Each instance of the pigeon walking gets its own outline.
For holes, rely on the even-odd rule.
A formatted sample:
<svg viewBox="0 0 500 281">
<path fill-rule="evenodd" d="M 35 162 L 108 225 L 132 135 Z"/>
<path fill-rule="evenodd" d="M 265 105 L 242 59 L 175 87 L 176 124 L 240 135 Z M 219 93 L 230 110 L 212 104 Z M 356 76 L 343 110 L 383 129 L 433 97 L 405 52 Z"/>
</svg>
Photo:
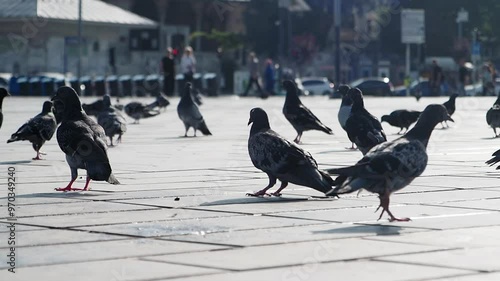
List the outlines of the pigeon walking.
<svg viewBox="0 0 500 281">
<path fill-rule="evenodd" d="M 138 102 L 131 102 L 126 105 L 125 104 L 124 110 L 126 114 L 130 117 L 134 119 L 134 124 L 140 123 L 139 122 L 139 120 L 153 117 L 158 115 L 161 113 L 157 110 L 154 110 L 147 107 L 149 106 Z"/>
<path fill-rule="evenodd" d="M 53 113 L 53 105 L 51 101 L 47 101 L 43 103 L 42 112 L 37 115 L 29 120 L 25 123 L 15 132 L 7 142 L 8 143 L 18 141 L 22 141 L 26 140 L 31 142 L 33 148 L 36 152 L 36 157 L 32 160 L 41 160 L 41 154 L 40 150 L 43 145 L 47 141 L 51 139 L 55 132 L 57 127 L 57 123 L 55 117 Z"/>
<path fill-rule="evenodd" d="M 393 141 L 381 143 L 370 150 L 356 165 L 344 168 L 329 169 L 327 173 L 338 175 L 335 181 L 336 187 L 330 192 L 326 194 L 330 196 L 349 193 L 364 189 L 368 191 L 379 195 L 380 203 L 379 208 L 382 208 L 382 212 L 379 217 L 379 220 L 386 211 L 390 217 L 390 221 L 409 221 L 409 218 L 398 219 L 389 211 L 389 198 L 392 193 L 402 189 L 423 173 L 426 167 L 428 158 L 426 150 L 429 139 L 434 128 L 437 124 L 445 120 L 453 121 L 447 112 L 444 106 L 439 104 L 434 104 L 426 107 L 416 125 L 408 132 L 403 136 Z"/>
<path fill-rule="evenodd" d="M 347 119 L 345 129 L 351 142 L 355 143 L 364 156 L 372 147 L 388 140 L 378 119 L 369 113 L 364 106 L 363 96 L 361 92 L 357 87 L 349 90 L 348 94 L 351 98 L 353 103 L 350 117 Z"/>
<path fill-rule="evenodd" d="M 449 99 L 449 100 L 444 103 L 443 104 L 447 110 L 448 114 L 451 116 L 453 115 L 456 109 L 456 98 L 460 95 L 456 94 L 452 94 Z M 446 120 L 444 121 L 447 127 L 449 127 L 449 126 Z M 444 129 L 444 126 L 443 127 Z"/>
<path fill-rule="evenodd" d="M 205 122 L 197 104 L 193 100 L 191 92 L 192 91 L 192 87 L 191 83 L 187 83 L 184 90 L 185 91 L 178 105 L 177 110 L 179 118 L 181 119 L 185 126 L 185 137 L 187 137 L 188 130 L 192 127 L 194 130 L 194 135 L 196 138 L 196 130 L 202 131 L 203 135 L 212 135 Z"/>
<path fill-rule="evenodd" d="M 281 196 L 281 191 L 290 183 L 309 187 L 324 193 L 331 191 L 333 182 L 332 178 L 325 173 L 319 170 L 316 162 L 310 154 L 291 142 L 282 137 L 271 129 L 266 112 L 260 108 L 255 108 L 250 111 L 250 117 L 248 125 L 252 124 L 248 144 L 248 149 L 251 160 L 255 167 L 261 170 L 267 174 L 269 178 L 269 184 L 264 189 L 249 195 L 254 196 L 264 196 L 269 189 L 273 187 L 278 179 L 281 181 L 281 187 L 275 192 L 271 194 L 275 196 Z"/>
<path fill-rule="evenodd" d="M 326 126 L 306 107 L 302 103 L 299 98 L 297 93 L 298 91 L 297 87 L 294 82 L 287 80 L 282 83 L 286 91 L 286 97 L 283 109 L 283 113 L 287 119 L 291 124 L 297 132 L 297 136 L 293 141 L 300 144 L 301 137 L 304 131 L 313 130 L 319 130 L 331 135 L 334 133 L 330 128 Z"/>
<path fill-rule="evenodd" d="M 392 126 L 400 128 L 400 131 L 396 134 L 401 134 L 404 129 L 406 133 L 407 132 L 409 127 L 418 120 L 419 117 L 421 113 L 420 111 L 404 110 L 396 110 L 387 115 L 382 116 L 381 121 L 382 122 L 386 122 L 390 124 Z"/>
<path fill-rule="evenodd" d="M 495 137 L 499 137 L 498 133 L 497 135 L 496 128 L 500 128 L 500 94 L 497 99 L 493 105 L 487 112 L 486 116 L 486 120 L 488 125 L 493 128 L 495 136 Z"/>
<path fill-rule="evenodd" d="M 110 146 L 113 146 L 113 137 L 118 134 L 117 142 L 121 142 L 122 135 L 127 131 L 126 122 L 125 118 L 122 115 L 118 110 L 111 106 L 111 101 L 109 95 L 105 95 L 103 98 L 103 110 L 97 115 L 97 119 L 98 123 L 104 130 L 106 135 L 110 140 Z"/>
<path fill-rule="evenodd" d="M 59 146 L 66 155 L 66 159 L 71 171 L 71 180 L 65 188 L 56 188 L 57 191 L 88 190 L 90 180 L 102 181 L 106 181 L 111 184 L 119 184 L 112 171 L 107 154 L 106 136 L 102 127 L 89 117 L 83 110 L 78 96 L 72 88 L 64 86 L 59 88 L 53 98 L 56 117 L 62 121 L 57 131 L 57 138 Z M 87 173 L 86 183 L 84 189 L 79 189 L 71 188 L 78 175 L 77 169 L 85 169 Z"/>
<path fill-rule="evenodd" d="M 3 121 L 3 115 L 2 111 L 3 99 L 8 96 L 11 96 L 5 88 L 0 88 L 0 128 L 1 128 Z"/>
</svg>

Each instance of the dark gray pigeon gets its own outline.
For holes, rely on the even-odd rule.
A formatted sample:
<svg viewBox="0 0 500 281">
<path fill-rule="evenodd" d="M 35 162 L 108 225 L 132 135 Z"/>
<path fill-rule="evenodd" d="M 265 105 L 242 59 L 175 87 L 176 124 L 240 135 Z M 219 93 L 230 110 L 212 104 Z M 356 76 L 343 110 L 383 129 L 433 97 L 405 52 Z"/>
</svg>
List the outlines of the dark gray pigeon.
<svg viewBox="0 0 500 281">
<path fill-rule="evenodd" d="M 319 130 L 331 135 L 334 133 L 330 128 L 326 126 L 306 107 L 302 103 L 299 98 L 297 93 L 298 89 L 295 83 L 291 80 L 287 80 L 282 83 L 286 91 L 286 97 L 283 109 L 283 113 L 286 118 L 291 124 L 297 132 L 297 136 L 293 141 L 300 144 L 301 137 L 304 131 L 313 130 Z"/>
<path fill-rule="evenodd" d="M 1 128 L 3 121 L 3 115 L 2 111 L 3 99 L 7 96 L 11 96 L 5 88 L 0 88 L 0 128 Z"/>
<path fill-rule="evenodd" d="M 139 123 L 140 118 L 141 119 L 150 118 L 158 115 L 161 113 L 157 110 L 156 110 L 148 108 L 148 106 L 138 102 L 131 102 L 126 105 L 125 104 L 124 110 L 127 115 L 134 119 L 134 123 Z"/>
<path fill-rule="evenodd" d="M 386 122 L 390 124 L 392 126 L 400 128 L 400 130 L 397 134 L 401 134 L 403 130 L 408 131 L 408 129 L 411 125 L 417 121 L 421 113 L 420 111 L 404 110 L 396 110 L 387 115 L 382 116 L 381 121 L 382 122 Z"/>
<path fill-rule="evenodd" d="M 449 99 L 449 100 L 444 103 L 443 104 L 447 110 L 448 114 L 451 116 L 453 115 L 456 109 L 456 98 L 460 95 L 456 94 L 452 94 Z M 444 121 L 447 127 L 449 127 L 449 126 L 446 120 Z M 444 126 L 443 127 L 444 129 Z"/>
<path fill-rule="evenodd" d="M 57 131 L 57 138 L 59 146 L 66 155 L 66 159 L 71 171 L 71 182 L 64 188 L 56 188 L 57 191 L 88 190 L 90 180 L 102 181 L 106 181 L 111 184 L 119 184 L 112 171 L 107 154 L 106 136 L 102 127 L 89 117 L 83 110 L 78 96 L 72 87 L 63 86 L 58 89 L 55 95 L 52 99 L 54 103 L 55 113 L 62 121 Z M 82 189 L 71 188 L 78 175 L 77 169 L 84 169 L 88 172 L 85 187 Z"/>
<path fill-rule="evenodd" d="M 323 193 L 329 192 L 332 188 L 333 181 L 330 176 L 319 170 L 316 162 L 310 154 L 291 142 L 282 137 L 270 128 L 268 117 L 265 111 L 260 108 L 255 108 L 250 111 L 250 117 L 248 125 L 252 124 L 248 144 L 249 155 L 254 166 L 267 174 L 269 178 L 269 184 L 263 189 L 255 193 L 247 195 L 256 196 L 262 196 L 267 195 L 266 191 L 273 187 L 278 179 L 281 181 L 281 187 L 275 192 L 271 194 L 275 196 L 281 196 L 281 191 L 290 183 L 309 187 L 314 189 Z"/>
<path fill-rule="evenodd" d="M 341 85 L 337 90 L 338 93 L 340 93 L 341 99 L 341 103 L 338 114 L 338 119 L 341 126 L 344 130 L 346 130 L 345 128 L 347 120 L 350 117 L 352 105 L 352 100 L 349 94 L 348 93 L 351 88 L 347 85 Z M 354 143 L 352 143 L 352 145 L 349 149 L 355 150 L 356 149 Z"/>
<path fill-rule="evenodd" d="M 500 94 L 497 99 L 493 105 L 487 112 L 486 117 L 487 123 L 494 131 L 495 137 L 499 137 L 498 133 L 497 135 L 496 128 L 500 128 Z"/>
<path fill-rule="evenodd" d="M 127 131 L 126 120 L 118 110 L 111 106 L 111 101 L 109 95 L 105 95 L 103 98 L 103 108 L 97 117 L 98 124 L 102 126 L 105 132 L 105 134 L 110 140 L 110 146 L 113 146 L 113 137 L 118 134 L 117 143 L 121 142 L 122 135 Z"/>
<path fill-rule="evenodd" d="M 349 90 L 348 94 L 353 102 L 350 117 L 347 119 L 345 129 L 351 142 L 356 144 L 358 148 L 362 153 L 364 155 L 373 147 L 388 140 L 378 119 L 372 115 L 365 109 L 362 92 L 357 88 L 353 88 Z"/>
<path fill-rule="evenodd" d="M 104 103 L 104 95 L 103 98 L 94 102 L 90 104 L 82 104 L 82 107 L 86 114 L 90 116 L 95 116 L 96 118 L 98 114 L 103 111 L 105 106 Z M 112 108 L 119 110 L 123 110 L 123 105 L 117 104 L 112 106 Z M 117 97 L 117 101 L 118 103 L 118 99 Z"/>
<path fill-rule="evenodd" d="M 166 97 L 162 94 L 160 93 L 156 98 L 156 100 L 152 103 L 146 106 L 147 109 L 153 109 L 157 107 L 160 109 L 165 110 L 168 105 L 170 105 L 170 103 Z"/>
<path fill-rule="evenodd" d="M 177 107 L 178 116 L 181 119 L 185 126 L 185 137 L 187 137 L 188 130 L 192 127 L 194 130 L 194 136 L 196 136 L 196 130 L 202 131 L 203 135 L 212 135 L 207 126 L 196 103 L 193 101 L 191 92 L 192 90 L 192 85 L 188 82 L 185 87 L 184 92 Z"/>
<path fill-rule="evenodd" d="M 42 112 L 37 115 L 29 120 L 20 127 L 11 137 L 7 142 L 8 143 L 27 140 L 31 142 L 33 148 L 37 154 L 33 160 L 41 160 L 41 154 L 40 150 L 46 141 L 50 140 L 56 131 L 57 125 L 55 117 L 53 113 L 53 103 L 50 101 L 45 101 L 42 108 Z"/>
<path fill-rule="evenodd" d="M 447 112 L 444 106 L 439 104 L 434 104 L 426 107 L 416 125 L 408 132 L 404 136 L 392 141 L 382 143 L 372 148 L 356 165 L 344 168 L 338 168 L 326 170 L 331 174 L 339 175 L 335 181 L 336 187 L 326 195 L 335 195 L 349 193 L 364 189 L 370 192 L 379 194 L 381 212 L 379 220 L 385 211 L 390 217 L 390 221 L 408 221 L 408 218 L 398 219 L 389 211 L 389 199 L 391 194 L 403 188 L 412 182 L 414 179 L 422 174 L 426 167 L 428 158 L 426 150 L 429 139 L 434 128 L 437 124 L 445 120 L 453 121 Z"/>
</svg>

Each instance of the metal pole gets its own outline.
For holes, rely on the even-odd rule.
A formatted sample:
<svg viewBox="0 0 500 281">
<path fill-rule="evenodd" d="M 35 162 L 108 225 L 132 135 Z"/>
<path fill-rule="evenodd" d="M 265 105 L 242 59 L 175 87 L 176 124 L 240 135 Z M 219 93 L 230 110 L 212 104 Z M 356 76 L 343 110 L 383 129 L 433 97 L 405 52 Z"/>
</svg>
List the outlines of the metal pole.
<svg viewBox="0 0 500 281">
<path fill-rule="evenodd" d="M 77 84 L 79 89 L 75 89 L 79 94 L 80 92 L 80 84 L 81 70 L 82 46 L 82 27 L 83 29 L 82 22 L 82 0 L 79 0 L 78 15 L 78 52 L 77 71 L 77 76 L 78 80 Z"/>
<path fill-rule="evenodd" d="M 463 35 L 463 26 L 461 20 L 458 24 L 458 39 L 462 39 Z"/>
<path fill-rule="evenodd" d="M 335 83 L 336 85 L 340 85 L 341 81 L 341 74 L 340 41 L 340 37 L 341 15 L 341 0 L 333 0 L 334 2 L 334 10 L 335 32 L 335 75 L 336 73 L 335 79 Z"/>
<path fill-rule="evenodd" d="M 410 65 L 410 44 L 406 44 L 406 65 L 405 72 L 407 77 L 411 76 L 410 75 L 410 70 L 411 72 Z"/>
</svg>

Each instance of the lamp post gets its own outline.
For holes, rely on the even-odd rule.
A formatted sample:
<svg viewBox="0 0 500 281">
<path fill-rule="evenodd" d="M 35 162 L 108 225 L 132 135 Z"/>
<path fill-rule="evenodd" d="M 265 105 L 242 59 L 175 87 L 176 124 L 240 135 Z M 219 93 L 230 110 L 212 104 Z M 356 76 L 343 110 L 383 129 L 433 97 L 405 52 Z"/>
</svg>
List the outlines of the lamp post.
<svg viewBox="0 0 500 281">
<path fill-rule="evenodd" d="M 456 22 L 458 26 L 458 39 L 462 39 L 463 35 L 463 23 L 468 22 L 469 15 L 467 11 L 462 7 L 458 12 L 457 15 Z"/>
<path fill-rule="evenodd" d="M 80 83 L 81 71 L 82 45 L 82 28 L 83 30 L 82 21 L 82 0 L 79 0 L 78 5 L 78 50 L 77 71 L 77 81 L 78 89 L 74 89 L 81 95 Z"/>
<path fill-rule="evenodd" d="M 333 0 L 334 2 L 334 14 L 335 36 L 335 83 L 336 85 L 340 85 L 341 81 L 341 75 L 340 48 L 340 37 L 341 15 L 341 0 Z"/>
</svg>

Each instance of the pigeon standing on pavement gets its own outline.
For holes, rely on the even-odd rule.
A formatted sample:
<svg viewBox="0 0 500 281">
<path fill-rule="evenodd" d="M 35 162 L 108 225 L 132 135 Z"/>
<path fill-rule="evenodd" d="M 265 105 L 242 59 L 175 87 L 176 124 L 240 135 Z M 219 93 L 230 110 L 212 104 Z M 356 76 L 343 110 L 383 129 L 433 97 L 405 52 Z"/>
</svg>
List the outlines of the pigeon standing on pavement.
<svg viewBox="0 0 500 281">
<path fill-rule="evenodd" d="M 335 180 L 335 188 L 330 192 L 326 194 L 330 196 L 349 193 L 364 189 L 368 191 L 379 195 L 380 203 L 379 208 L 383 208 L 379 220 L 386 211 L 390 217 L 390 221 L 409 221 L 409 218 L 398 219 L 389 211 L 389 200 L 392 193 L 402 189 L 423 173 L 426 167 L 428 159 L 426 149 L 429 139 L 434 128 L 437 124 L 445 120 L 453 121 L 447 112 L 445 106 L 438 104 L 434 104 L 426 107 L 416 124 L 412 129 L 403 136 L 395 140 L 389 142 L 385 142 L 374 147 L 359 161 L 353 166 L 342 168 L 337 168 L 326 170 L 331 174 L 339 175 Z"/>
<path fill-rule="evenodd" d="M 104 95 L 103 98 L 92 103 L 88 104 L 82 104 L 82 107 L 86 114 L 90 116 L 95 116 L 96 118 L 98 114 L 104 110 Z M 112 108 L 119 110 L 123 110 L 123 105 L 118 104 L 119 100 L 117 97 L 117 104 L 113 105 Z"/>
<path fill-rule="evenodd" d="M 372 147 L 388 140 L 378 119 L 372 115 L 365 109 L 362 92 L 357 88 L 353 88 L 349 90 L 348 94 L 351 98 L 353 103 L 351 110 L 351 114 L 346 123 L 345 129 L 351 142 L 355 143 L 364 156 Z"/>
<path fill-rule="evenodd" d="M 261 170 L 267 174 L 269 178 L 269 184 L 264 189 L 249 195 L 254 196 L 262 196 L 267 195 L 266 191 L 273 187 L 278 179 L 281 181 L 281 187 L 275 192 L 271 194 L 275 196 L 281 196 L 281 191 L 290 183 L 309 187 L 324 193 L 331 191 L 333 182 L 332 178 L 325 173 L 319 170 L 316 162 L 310 154 L 291 142 L 282 137 L 271 129 L 266 112 L 260 108 L 255 108 L 250 111 L 250 117 L 248 125 L 252 124 L 248 144 L 248 149 L 251 160 L 255 167 Z"/>
<path fill-rule="evenodd" d="M 118 134 L 117 142 L 121 142 L 122 135 L 127 131 L 126 122 L 125 118 L 122 115 L 118 110 L 111 106 L 111 101 L 109 95 L 105 95 L 103 98 L 103 108 L 97 116 L 97 120 L 99 125 L 104 129 L 106 135 L 110 140 L 110 146 L 113 146 L 113 137 Z"/>
<path fill-rule="evenodd" d="M 487 111 L 486 118 L 488 125 L 493 128 L 495 136 L 495 137 L 499 137 L 498 133 L 497 135 L 496 128 L 500 128 L 500 94 L 497 99 L 491 108 Z"/>
<path fill-rule="evenodd" d="M 3 121 L 3 115 L 2 111 L 3 99 L 7 96 L 11 96 L 5 88 L 0 88 L 0 128 L 1 128 Z"/>
<path fill-rule="evenodd" d="M 396 110 L 387 115 L 382 116 L 381 121 L 382 122 L 386 122 L 390 124 L 392 126 L 400 128 L 400 131 L 397 133 L 399 134 L 403 133 L 402 132 L 404 128 L 406 133 L 407 132 L 409 127 L 418 120 L 419 117 L 421 113 L 420 111 L 404 110 Z"/>
<path fill-rule="evenodd" d="M 212 135 L 206 124 L 197 104 L 193 101 L 192 92 L 192 87 L 191 83 L 186 83 L 183 95 L 178 105 L 177 109 L 178 115 L 181 120 L 185 126 L 185 137 L 187 137 L 188 130 L 192 127 L 194 131 L 194 135 L 196 138 L 196 132 L 197 130 L 201 131 L 203 135 Z"/>
<path fill-rule="evenodd" d="M 88 190 L 90 180 L 102 181 L 106 181 L 111 184 L 120 184 L 112 172 L 107 153 L 106 137 L 103 128 L 88 116 L 83 110 L 77 93 L 71 87 L 63 86 L 58 89 L 53 99 L 56 116 L 62 121 L 57 131 L 57 138 L 59 146 L 66 155 L 66 159 L 71 171 L 71 182 L 64 188 L 56 188 L 57 191 Z M 78 175 L 77 169 L 85 169 L 87 173 L 86 183 L 84 189 L 79 189 L 71 188 Z"/>
<path fill-rule="evenodd" d="M 326 126 L 306 107 L 302 103 L 299 98 L 297 93 L 298 91 L 297 87 L 294 82 L 287 80 L 282 83 L 286 91 L 286 97 L 283 109 L 283 113 L 286 118 L 291 124 L 297 132 L 297 136 L 293 141 L 300 144 L 301 137 L 304 131 L 313 130 L 319 130 L 331 135 L 334 133 L 330 128 Z"/>
<path fill-rule="evenodd" d="M 447 110 L 448 114 L 451 116 L 453 115 L 456 109 L 456 98 L 460 95 L 456 94 L 452 94 L 449 99 L 449 100 L 444 103 L 443 104 Z M 447 127 L 449 127 L 447 122 L 446 120 L 444 121 Z"/>
<path fill-rule="evenodd" d="M 33 160 L 41 160 L 40 154 L 43 154 L 39 151 L 46 141 L 50 140 L 55 132 L 57 127 L 57 123 L 55 117 L 53 113 L 53 103 L 50 101 L 45 101 L 42 108 L 42 112 L 37 115 L 29 120 L 20 127 L 11 137 L 7 142 L 8 143 L 27 140 L 31 142 L 33 148 L 37 154 Z"/>
<path fill-rule="evenodd" d="M 160 114 L 159 110 L 155 110 L 148 108 L 148 105 L 145 105 L 139 102 L 131 102 L 126 105 L 125 104 L 124 110 L 126 114 L 130 117 L 134 119 L 134 124 L 138 124 L 140 119 L 144 119 L 156 116 Z"/>
<path fill-rule="evenodd" d="M 341 126 L 345 131 L 345 126 L 348 119 L 351 113 L 352 104 L 352 100 L 348 94 L 350 87 L 347 85 L 340 85 L 337 91 L 340 93 L 341 97 L 341 103 L 338 114 L 338 119 Z M 355 149 L 354 143 L 352 143 L 352 145 L 350 149 L 354 150 Z"/>
</svg>

